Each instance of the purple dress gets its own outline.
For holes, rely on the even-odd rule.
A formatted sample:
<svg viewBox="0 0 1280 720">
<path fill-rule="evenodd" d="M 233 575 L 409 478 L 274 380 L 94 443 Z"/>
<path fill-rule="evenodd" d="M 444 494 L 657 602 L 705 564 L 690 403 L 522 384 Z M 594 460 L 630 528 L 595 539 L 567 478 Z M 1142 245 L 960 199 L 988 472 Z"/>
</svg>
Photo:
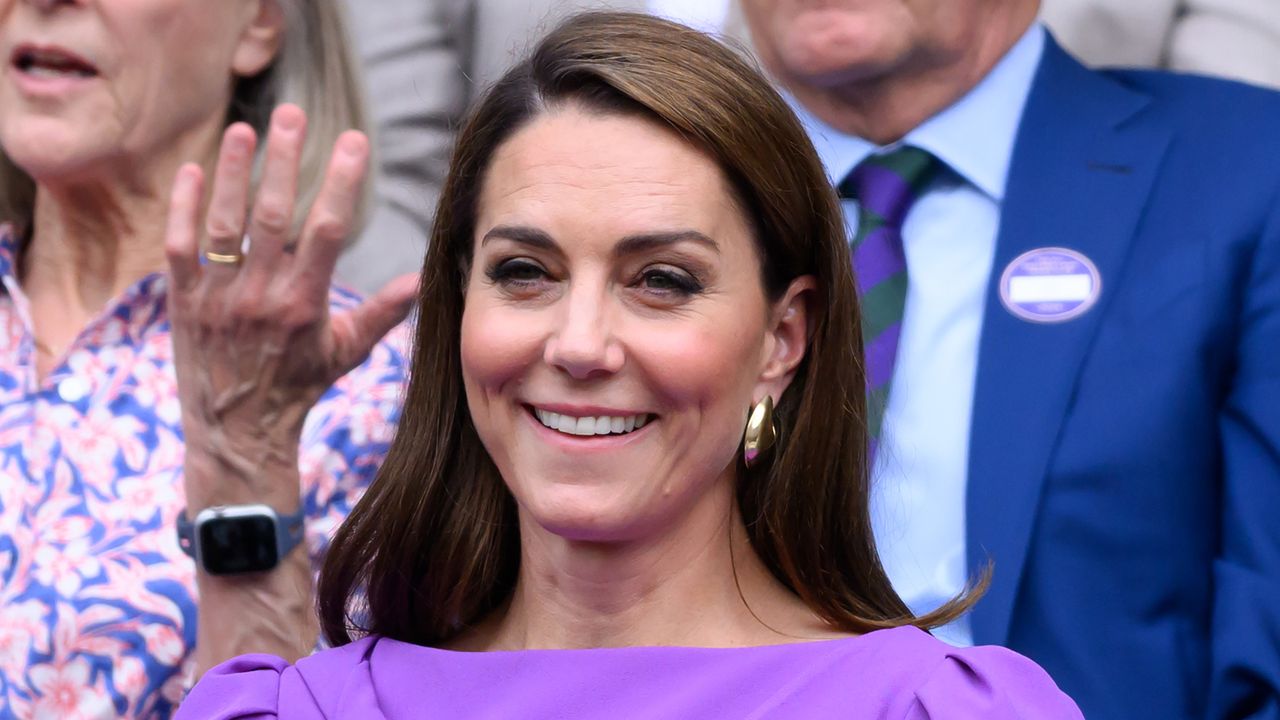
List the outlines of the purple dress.
<svg viewBox="0 0 1280 720">
<path fill-rule="evenodd" d="M 663 647 L 497 652 L 458 652 L 418 646 L 384 638 L 368 638 L 303 659 L 295 667 L 270 655 L 242 655 L 209 671 L 178 710 L 177 720 L 281 719 L 286 720 L 548 719 L 736 720 L 749 718 L 875 720 L 975 719 L 994 720 L 1078 720 L 1083 716 L 1037 664 L 999 647 L 953 648 L 914 628 L 898 628 L 845 639 L 734 649 Z"/>
</svg>

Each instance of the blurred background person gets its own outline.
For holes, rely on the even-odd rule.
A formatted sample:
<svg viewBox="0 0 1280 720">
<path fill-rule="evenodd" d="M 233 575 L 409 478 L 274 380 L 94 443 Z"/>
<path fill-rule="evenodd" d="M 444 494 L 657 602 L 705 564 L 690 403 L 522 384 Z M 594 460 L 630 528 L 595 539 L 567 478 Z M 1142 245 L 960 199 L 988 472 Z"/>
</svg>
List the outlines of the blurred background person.
<svg viewBox="0 0 1280 720">
<path fill-rule="evenodd" d="M 969 616 L 939 632 L 953 643 L 1003 644 L 1041 663 L 1093 720 L 1142 718 L 1280 719 L 1280 415 L 1280 178 L 1280 94 L 1237 83 L 1159 72 L 1093 72 L 1066 54 L 1037 21 L 1037 0 L 744 0 L 755 49 L 792 98 L 845 205 L 862 301 L 873 433 L 877 438 L 872 515 L 887 574 L 914 612 L 927 612 L 954 595 L 977 568 L 995 561 L 991 591 Z"/>
<path fill-rule="evenodd" d="M 1161 68 L 1241 80 L 1270 87 L 1280 87 L 1280 3 L 1275 0 L 1044 0 L 1041 16 L 1058 41 L 1075 56 L 1092 65 Z"/>
<path fill-rule="evenodd" d="M 178 711 L 181 718 L 655 718 L 1080 718 L 1078 711 L 1038 667 L 1002 648 L 952 648 L 919 630 L 962 613 L 977 597 L 971 592 L 926 617 L 912 618 L 879 567 L 868 516 L 864 391 L 855 295 L 839 206 L 800 124 L 762 75 L 703 33 L 640 14 L 595 14 L 569 20 L 491 90 L 460 133 L 424 268 L 417 339 L 402 426 L 377 480 L 334 539 L 322 576 L 321 609 L 326 635 L 345 646 L 290 663 L 267 655 L 244 656 L 207 673 Z M 199 221 L 191 194 L 181 190 L 178 234 L 191 236 Z"/>
<path fill-rule="evenodd" d="M 736 5 L 730 0 L 380 0 L 364 3 L 348 0 L 348 12 L 362 60 L 375 133 L 375 200 L 365 232 L 348 247 L 338 264 L 337 281 L 366 293 L 374 291 L 407 269 L 421 266 L 429 230 L 430 214 L 438 197 L 455 131 L 472 101 L 522 56 L 555 23 L 574 12 L 593 8 L 651 12 L 709 32 L 744 38 L 746 32 Z"/>
<path fill-rule="evenodd" d="M 404 272 L 421 266 L 431 221 L 453 137 L 470 93 L 459 63 L 456 16 L 463 3 L 452 0 L 346 0 L 345 5 L 363 74 L 374 141 L 372 187 L 374 198 L 362 233 L 347 246 L 337 266 L 337 282 L 366 294 L 373 293 Z"/>
<path fill-rule="evenodd" d="M 405 372 L 396 347 L 374 343 L 413 290 L 402 282 L 360 308 L 349 295 L 330 298 L 345 341 L 326 352 L 307 345 L 311 324 L 329 322 L 324 303 L 309 295 L 299 313 L 296 293 L 328 282 L 298 271 L 287 252 L 255 269 L 231 293 L 205 289 L 203 316 L 178 322 L 168 311 L 174 292 L 164 246 L 167 205 L 179 164 L 192 160 L 211 168 L 226 128 L 225 163 L 246 170 L 264 155 L 252 139 L 272 125 L 277 164 L 298 164 L 294 187 L 257 197 L 248 231 L 215 214 L 207 231 L 221 244 L 206 257 L 207 272 L 233 277 L 245 235 L 266 246 L 304 224 L 310 199 L 319 195 L 330 150 L 340 138 L 348 173 L 361 171 L 369 149 L 361 134 L 339 134 L 365 125 L 356 77 L 333 0 L 140 0 L 124 3 L 59 0 L 0 0 L 0 282 L 0 706 L 5 717 L 168 717 L 183 691 L 183 676 L 237 653 L 257 648 L 296 656 L 314 647 L 317 632 L 311 595 L 311 562 L 369 480 L 388 446 Z M 182 365 L 207 364 L 231 354 L 247 375 L 230 393 L 177 392 Z M 172 339 L 199 321 L 231 326 L 228 317 L 255 317 L 244 338 L 206 332 L 184 357 L 175 358 Z M 274 388 L 275 408 L 262 406 L 254 383 L 298 362 L 311 369 Z M 223 450 L 244 432 L 278 441 L 270 455 L 231 457 Z M 364 195 L 353 189 L 345 217 L 321 219 L 329 236 L 355 230 Z M 231 504 L 254 505 L 239 515 L 251 527 L 201 521 L 202 509 Z M 251 356 L 238 345 L 247 338 L 274 348 L 272 357 Z M 293 482 L 263 488 L 258 475 L 271 469 Z M 246 206 L 250 194 L 209 200 L 215 207 Z M 181 544 L 176 529 L 183 516 L 196 525 Z M 297 101 L 274 118 L 269 113 L 282 100 Z M 216 572 L 262 571 L 250 576 L 213 577 Z M 202 547 L 198 567 L 183 552 Z M 332 387 L 341 368 L 360 366 Z"/>
<path fill-rule="evenodd" d="M 458 14 L 460 45 L 460 65 L 470 84 L 472 98 L 476 97 L 525 56 L 541 37 L 560 21 L 574 13 L 586 10 L 612 10 L 651 13 L 688 24 L 706 32 L 715 32 L 742 25 L 734 20 L 740 16 L 730 0 L 467 0 L 458 4 L 464 9 Z"/>
</svg>

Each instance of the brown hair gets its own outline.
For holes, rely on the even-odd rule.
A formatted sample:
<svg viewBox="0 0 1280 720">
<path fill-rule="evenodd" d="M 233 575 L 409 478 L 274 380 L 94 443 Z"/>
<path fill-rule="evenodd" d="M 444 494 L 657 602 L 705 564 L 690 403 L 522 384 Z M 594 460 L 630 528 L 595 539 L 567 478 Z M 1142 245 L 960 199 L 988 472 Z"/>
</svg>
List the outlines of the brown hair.
<svg viewBox="0 0 1280 720">
<path fill-rule="evenodd" d="M 520 544 L 515 504 L 471 424 L 463 389 L 459 348 L 465 274 L 471 258 L 478 200 L 488 166 L 498 146 L 546 108 L 571 102 L 590 111 L 638 114 L 670 128 L 715 159 L 734 187 L 754 227 L 768 295 L 775 299 L 800 275 L 817 278 L 816 316 L 807 356 L 776 411 L 782 433 L 770 461 L 749 470 L 739 462 L 738 500 L 752 546 L 775 577 L 833 626 L 853 633 L 907 624 L 932 627 L 949 622 L 971 606 L 975 593 L 968 593 L 928 616 L 915 618 L 893 590 L 878 560 L 869 517 L 865 384 L 857 304 L 841 208 L 804 129 L 771 85 L 735 52 L 702 33 L 650 16 L 627 13 L 587 13 L 571 18 L 542 40 L 528 60 L 509 71 L 486 95 L 461 131 L 437 213 L 423 274 L 411 376 L 401 424 L 380 473 L 332 542 L 322 572 L 318 596 L 322 627 L 332 643 L 350 642 L 353 631 L 378 634 L 422 645 L 438 645 L 508 600 L 518 573 Z M 349 607 L 363 592 L 366 608 Z"/>
</svg>

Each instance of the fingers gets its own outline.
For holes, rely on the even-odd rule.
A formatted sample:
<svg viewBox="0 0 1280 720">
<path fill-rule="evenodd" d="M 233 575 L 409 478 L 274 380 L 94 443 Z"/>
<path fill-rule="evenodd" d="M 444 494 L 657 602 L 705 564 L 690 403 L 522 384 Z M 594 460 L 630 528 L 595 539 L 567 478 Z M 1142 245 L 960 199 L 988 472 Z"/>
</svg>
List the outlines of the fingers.
<svg viewBox="0 0 1280 720">
<path fill-rule="evenodd" d="M 250 247 L 242 275 L 242 282 L 248 292 L 265 287 L 272 277 L 279 275 L 279 259 L 293 238 L 293 218 L 299 182 L 299 169 L 306 133 L 306 115 L 300 108 L 294 105 L 282 105 L 274 111 L 268 132 L 262 176 L 258 186 L 248 230 Z"/>
<path fill-rule="evenodd" d="M 225 130 L 214 175 L 209 207 L 206 215 L 205 228 L 208 239 L 208 252 L 226 255 L 236 255 L 240 253 L 244 234 L 245 218 L 251 180 L 253 160 L 256 149 L 256 137 L 251 127 L 243 123 L 235 123 Z M 227 269 L 234 269 L 235 265 L 220 265 Z"/>
<path fill-rule="evenodd" d="M 335 143 L 321 189 L 307 217 L 297 252 L 297 268 L 299 280 L 310 286 L 317 297 L 326 297 L 337 259 L 354 228 L 355 213 L 361 197 L 369 159 L 369 142 L 361 132 L 349 131 L 342 134 Z"/>
<path fill-rule="evenodd" d="M 344 316 L 337 316 L 333 319 L 336 336 L 335 346 L 340 354 L 335 363 L 343 373 L 350 371 L 367 357 L 376 343 L 406 317 L 416 299 L 420 280 L 419 273 L 410 273 L 396 277 L 374 295 Z"/>
<path fill-rule="evenodd" d="M 200 206 L 203 193 L 203 172 L 198 164 L 188 163 L 179 168 L 171 193 L 166 228 L 165 249 L 170 268 L 171 283 L 175 292 L 184 292 L 193 287 L 199 278 L 199 237 L 198 226 Z"/>
</svg>

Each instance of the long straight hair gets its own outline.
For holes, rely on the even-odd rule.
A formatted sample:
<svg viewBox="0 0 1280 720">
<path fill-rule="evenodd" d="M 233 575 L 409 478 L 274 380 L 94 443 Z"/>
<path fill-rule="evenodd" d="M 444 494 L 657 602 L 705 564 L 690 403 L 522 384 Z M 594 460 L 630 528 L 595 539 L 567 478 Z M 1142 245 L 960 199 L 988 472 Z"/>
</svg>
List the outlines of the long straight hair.
<svg viewBox="0 0 1280 720">
<path fill-rule="evenodd" d="M 519 569 L 520 544 L 515 503 L 476 434 L 467 410 L 460 359 L 460 327 L 480 192 L 496 148 L 547 108 L 572 103 L 589 111 L 638 115 L 670 128 L 718 162 L 751 217 L 766 294 L 776 300 L 799 275 L 817 278 L 816 316 L 807 355 L 776 411 L 782 432 L 771 463 L 749 469 L 739 462 L 737 498 L 752 546 L 772 574 L 833 626 L 853 633 L 913 623 L 928 628 L 951 621 L 971 605 L 974 593 L 964 595 L 932 614 L 917 619 L 894 592 L 878 560 L 868 510 L 868 442 L 859 313 L 841 209 L 813 147 L 793 113 L 764 77 L 732 50 L 702 33 L 650 16 L 626 13 L 588 13 L 571 18 L 543 39 L 528 60 L 512 69 L 486 94 L 461 131 L 440 201 L 423 274 L 410 380 L 401 424 L 378 477 L 337 533 L 322 569 L 318 599 L 323 630 L 338 645 L 368 632 L 422 645 L 439 645 L 510 598 Z"/>
</svg>

